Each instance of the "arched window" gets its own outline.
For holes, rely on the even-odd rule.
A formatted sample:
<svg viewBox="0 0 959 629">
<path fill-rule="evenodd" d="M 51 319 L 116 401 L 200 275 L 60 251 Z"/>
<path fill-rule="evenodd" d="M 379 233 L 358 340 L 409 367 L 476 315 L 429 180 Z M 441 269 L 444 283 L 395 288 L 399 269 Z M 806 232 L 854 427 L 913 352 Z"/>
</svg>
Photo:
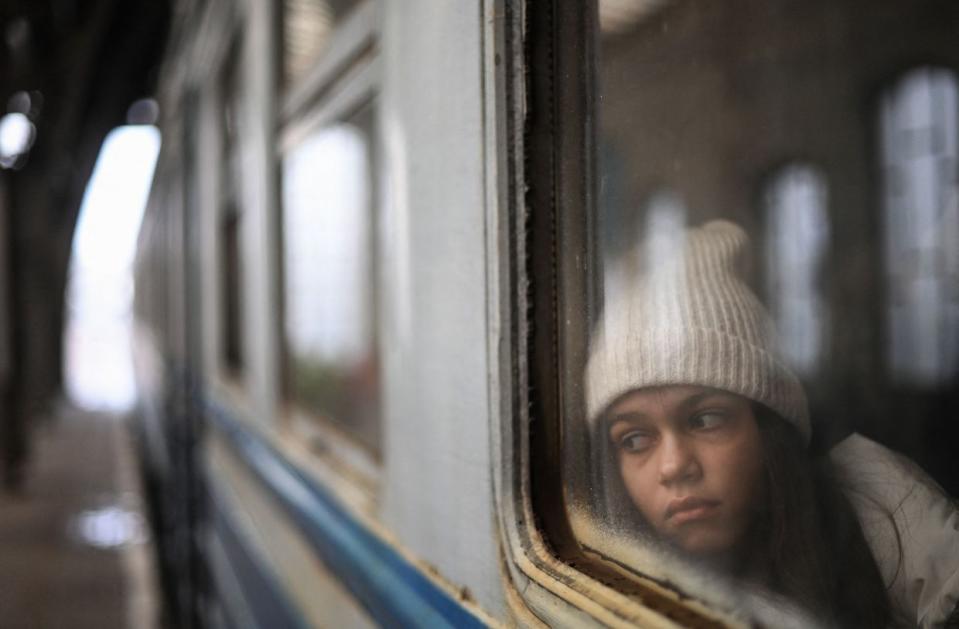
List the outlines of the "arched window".
<svg viewBox="0 0 959 629">
<path fill-rule="evenodd" d="M 766 217 L 766 286 L 770 310 L 776 324 L 783 355 L 798 372 L 808 375 L 815 371 L 823 355 L 828 327 L 828 315 L 817 281 L 820 267 L 829 242 L 828 200 L 826 183 L 818 170 L 806 164 L 792 164 L 780 170 L 768 184 L 764 197 L 764 209 Z"/>
<path fill-rule="evenodd" d="M 882 201 L 885 224 L 886 324 L 888 366 L 894 381 L 912 385 L 935 386 L 951 382 L 959 366 L 959 209 L 957 205 L 957 82 L 953 71 L 923 66 L 909 72 L 886 91 L 881 100 L 881 127 Z"/>
</svg>

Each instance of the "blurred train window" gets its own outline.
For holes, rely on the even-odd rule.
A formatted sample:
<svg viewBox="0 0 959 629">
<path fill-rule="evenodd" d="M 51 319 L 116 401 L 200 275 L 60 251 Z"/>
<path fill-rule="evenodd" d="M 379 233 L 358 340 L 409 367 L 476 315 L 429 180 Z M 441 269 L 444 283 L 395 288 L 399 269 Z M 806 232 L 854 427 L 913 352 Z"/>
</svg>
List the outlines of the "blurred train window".
<svg viewBox="0 0 959 629">
<path fill-rule="evenodd" d="M 242 333 L 240 316 L 241 308 L 241 294 L 240 271 L 241 259 L 239 253 L 239 213 L 232 207 L 227 207 L 221 219 L 222 267 L 223 274 L 222 279 L 223 337 L 223 352 L 224 364 L 230 373 L 237 374 L 242 370 L 243 358 L 241 341 Z"/>
<path fill-rule="evenodd" d="M 355 6 L 360 3 L 360 0 L 283 0 L 282 8 L 283 36 L 283 77 L 286 84 L 291 84 L 302 78 L 323 54 L 329 45 L 334 29 Z"/>
<path fill-rule="evenodd" d="M 220 204 L 218 215 L 220 246 L 220 261 L 221 361 L 228 375 L 236 377 L 242 372 L 244 363 L 242 306 L 242 292 L 243 280 L 241 246 L 242 216 L 239 200 L 242 194 L 240 138 L 240 123 L 239 42 L 235 41 L 223 67 L 219 94 L 222 101 L 220 123 L 221 153 L 223 158 L 218 170 L 220 178 Z"/>
<path fill-rule="evenodd" d="M 283 158 L 282 183 L 284 248 L 283 261 L 285 296 L 284 330 L 287 352 L 288 388 L 295 403 L 317 416 L 334 421 L 375 452 L 379 441 L 379 378 L 376 342 L 376 298 L 374 230 L 375 215 L 373 107 L 370 103 L 349 117 L 311 132 L 287 150 Z"/>
<path fill-rule="evenodd" d="M 868 12 L 851 3 L 750 0 L 733 3 L 701 3 L 688 0 L 597 0 L 593 84 L 596 203 L 584 225 L 588 243 L 587 300 L 567 299 L 561 334 L 571 351 L 558 352 L 564 374 L 564 502 L 572 533 L 587 552 L 770 626 L 816 620 L 830 626 L 889 626 L 895 616 L 907 626 L 959 620 L 959 516 L 954 499 L 959 489 L 953 444 L 959 442 L 959 83 L 959 4 L 943 0 L 914 3 L 886 0 L 870 3 Z M 559 256 L 569 252 L 559 232 Z"/>
</svg>

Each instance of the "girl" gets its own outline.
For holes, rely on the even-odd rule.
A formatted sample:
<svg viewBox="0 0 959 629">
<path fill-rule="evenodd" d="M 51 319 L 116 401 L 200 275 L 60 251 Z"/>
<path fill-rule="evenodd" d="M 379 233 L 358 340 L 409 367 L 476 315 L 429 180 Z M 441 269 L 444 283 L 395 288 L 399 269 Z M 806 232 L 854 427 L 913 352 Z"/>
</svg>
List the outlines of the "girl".
<svg viewBox="0 0 959 629">
<path fill-rule="evenodd" d="M 611 484 L 612 508 L 631 524 L 656 536 L 685 556 L 797 603 L 830 625 L 849 627 L 885 627 L 896 624 L 937 626 L 955 613 L 959 565 L 959 516 L 949 500 L 920 474 L 896 465 L 895 455 L 860 437 L 839 447 L 838 461 L 811 458 L 806 449 L 812 432 L 802 385 L 777 356 L 768 314 L 740 277 L 739 265 L 748 242 L 744 232 L 732 223 L 716 221 L 691 231 L 663 259 L 652 261 L 637 280 L 636 290 L 609 305 L 593 341 L 586 376 L 587 411 L 604 476 Z M 912 489 L 919 483 L 926 499 L 916 510 L 935 505 L 943 516 L 916 540 L 903 543 L 902 528 L 914 529 L 923 516 L 905 512 L 886 489 L 897 482 Z M 928 541 L 941 540 L 948 548 L 946 561 L 929 567 L 907 554 L 928 554 Z M 880 566 L 870 545 L 883 547 Z"/>
</svg>

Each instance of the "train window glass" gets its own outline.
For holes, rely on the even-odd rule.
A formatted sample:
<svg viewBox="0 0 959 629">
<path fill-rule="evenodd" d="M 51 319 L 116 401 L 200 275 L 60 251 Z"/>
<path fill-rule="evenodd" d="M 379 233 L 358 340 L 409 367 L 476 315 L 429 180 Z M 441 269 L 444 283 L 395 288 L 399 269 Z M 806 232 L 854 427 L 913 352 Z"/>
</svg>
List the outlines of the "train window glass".
<svg viewBox="0 0 959 629">
<path fill-rule="evenodd" d="M 358 4 L 360 0 L 283 0 L 283 67 L 284 79 L 287 84 L 292 84 L 305 75 L 329 45 L 333 31 L 348 13 Z"/>
<path fill-rule="evenodd" d="M 590 330 L 582 361 L 565 360 L 564 498 L 571 531 L 585 551 L 735 613 L 778 627 L 787 619 L 847 627 L 954 621 L 959 593 L 959 516 L 953 499 L 959 488 L 952 447 L 959 433 L 959 200 L 957 178 L 959 49 L 953 41 L 959 6 L 951 2 L 905 3 L 882 0 L 865 12 L 843 3 L 752 0 L 734 3 L 599 0 L 595 52 L 596 206 L 588 221 L 587 301 L 559 318 L 585 322 L 562 333 Z M 914 66 L 916 59 L 936 59 L 936 67 Z"/>
<path fill-rule="evenodd" d="M 239 71 L 239 42 L 235 40 L 222 72 L 219 95 L 222 100 L 220 124 L 221 153 L 224 157 L 217 169 L 220 180 L 220 196 L 218 216 L 220 247 L 220 346 L 221 362 L 228 376 L 236 377 L 242 372 L 244 363 L 242 304 L 242 290 L 243 282 L 241 246 L 242 215 L 238 200 L 241 194 L 240 158 Z"/>
<path fill-rule="evenodd" d="M 284 317 L 290 393 L 294 402 L 314 415 L 331 420 L 348 431 L 362 444 L 375 451 L 379 442 L 378 399 L 379 378 L 375 326 L 376 322 L 374 236 L 375 219 L 373 107 L 369 104 L 352 116 L 309 133 L 284 154 L 282 182 L 284 243 L 283 264 L 286 300 Z"/>
<path fill-rule="evenodd" d="M 241 343 L 242 333 L 240 314 L 241 294 L 240 271 L 241 259 L 239 253 L 239 230 L 240 226 L 239 215 L 233 207 L 227 207 L 221 221 L 221 255 L 222 281 L 221 285 L 223 316 L 223 327 L 222 332 L 224 365 L 230 373 L 237 374 L 243 369 L 243 352 Z"/>
</svg>

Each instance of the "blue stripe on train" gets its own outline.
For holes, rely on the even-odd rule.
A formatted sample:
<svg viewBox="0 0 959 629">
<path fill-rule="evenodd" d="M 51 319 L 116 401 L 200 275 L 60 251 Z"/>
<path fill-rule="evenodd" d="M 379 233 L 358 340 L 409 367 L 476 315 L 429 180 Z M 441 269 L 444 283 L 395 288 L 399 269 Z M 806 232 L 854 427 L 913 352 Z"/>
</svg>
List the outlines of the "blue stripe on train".
<svg viewBox="0 0 959 629">
<path fill-rule="evenodd" d="M 383 626 L 480 627 L 486 626 L 444 590 L 437 586 L 381 539 L 351 517 L 325 489 L 307 477 L 283 457 L 269 444 L 232 418 L 225 409 L 212 403 L 207 406 L 214 424 L 232 443 L 235 450 L 296 523 L 322 559 L 377 621 Z"/>
</svg>

